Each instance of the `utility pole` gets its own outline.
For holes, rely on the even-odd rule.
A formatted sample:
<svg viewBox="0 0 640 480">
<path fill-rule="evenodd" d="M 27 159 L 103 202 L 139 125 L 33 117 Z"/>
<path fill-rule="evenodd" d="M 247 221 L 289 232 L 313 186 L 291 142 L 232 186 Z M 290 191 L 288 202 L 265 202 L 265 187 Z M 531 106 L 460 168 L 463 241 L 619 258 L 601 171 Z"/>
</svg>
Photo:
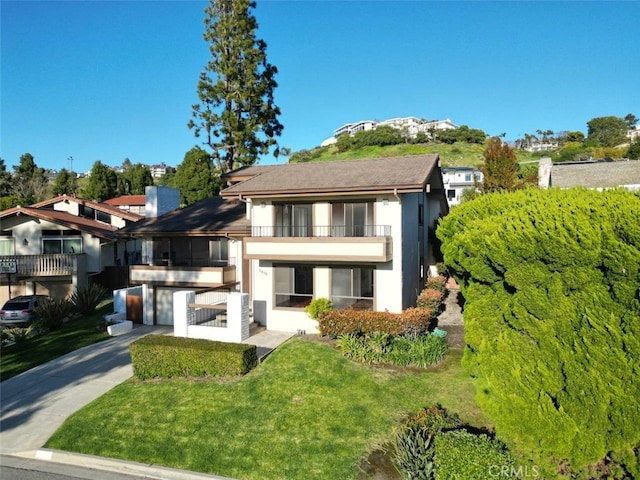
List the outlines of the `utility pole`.
<svg viewBox="0 0 640 480">
<path fill-rule="evenodd" d="M 67 160 L 69 164 L 69 171 L 72 172 L 73 170 L 73 160 L 74 160 L 72 156 L 69 156 Z"/>
</svg>

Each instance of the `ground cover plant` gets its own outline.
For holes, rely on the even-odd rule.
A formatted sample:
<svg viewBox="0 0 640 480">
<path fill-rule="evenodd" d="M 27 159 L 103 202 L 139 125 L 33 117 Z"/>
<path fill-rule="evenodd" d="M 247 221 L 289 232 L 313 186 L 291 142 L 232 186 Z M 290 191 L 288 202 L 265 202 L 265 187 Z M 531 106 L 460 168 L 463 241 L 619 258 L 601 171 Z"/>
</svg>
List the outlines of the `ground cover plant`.
<svg viewBox="0 0 640 480">
<path fill-rule="evenodd" d="M 476 379 L 478 403 L 495 425 L 497 435 L 515 452 L 540 468 L 541 475 L 550 478 L 640 478 L 640 384 L 637 380 L 640 364 L 640 195 L 622 190 L 596 191 L 579 189 L 563 190 L 526 190 L 515 193 L 484 195 L 453 210 L 437 228 L 447 268 L 457 280 L 465 299 L 465 363 Z"/>
<path fill-rule="evenodd" d="M 293 339 L 280 347 L 255 369 L 245 376 L 223 381 L 191 381 L 183 379 L 144 382 L 132 379 L 117 387 L 70 417 L 47 443 L 47 447 L 154 464 L 250 480 L 328 478 L 348 480 L 360 478 L 359 465 L 369 452 L 393 441 L 393 428 L 408 414 L 436 402 L 459 414 L 463 421 L 481 427 L 485 422 L 473 399 L 473 385 L 460 365 L 461 351 L 455 349 L 438 365 L 426 370 L 375 368 L 346 360 L 330 342 Z"/>
<path fill-rule="evenodd" d="M 94 343 L 110 338 L 104 328 L 103 316 L 112 311 L 113 301 L 106 302 L 91 315 L 75 317 L 64 323 L 58 328 L 37 336 L 27 338 L 16 344 L 3 346 L 0 358 L 0 379 L 5 380 L 25 371 L 70 352 Z"/>
</svg>

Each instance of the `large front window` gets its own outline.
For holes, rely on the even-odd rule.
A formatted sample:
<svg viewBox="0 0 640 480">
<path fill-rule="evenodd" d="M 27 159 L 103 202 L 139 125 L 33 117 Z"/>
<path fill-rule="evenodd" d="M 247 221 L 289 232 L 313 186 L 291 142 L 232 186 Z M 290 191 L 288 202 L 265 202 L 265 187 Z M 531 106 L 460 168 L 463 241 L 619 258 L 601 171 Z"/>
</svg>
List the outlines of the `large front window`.
<svg viewBox="0 0 640 480">
<path fill-rule="evenodd" d="M 275 301 L 276 307 L 299 308 L 303 308 L 311 302 L 313 295 L 313 267 L 304 265 L 292 265 L 288 266 L 278 266 L 274 267 L 275 286 Z"/>
<path fill-rule="evenodd" d="M 357 267 L 353 268 L 332 268 L 331 295 L 331 300 L 335 309 L 339 309 L 352 308 L 360 310 L 364 310 L 373 309 L 374 287 L 374 269 L 370 267 Z"/>
<path fill-rule="evenodd" d="M 82 240 L 79 238 L 43 238 L 42 242 L 43 248 L 42 247 L 43 254 L 78 254 L 82 253 Z"/>
<path fill-rule="evenodd" d="M 275 229 L 274 236 L 279 237 L 312 237 L 312 204 L 281 204 L 275 206 Z"/>
<path fill-rule="evenodd" d="M 361 203 L 333 203 L 331 207 L 331 235 L 338 237 L 354 237 L 375 236 L 376 234 L 373 223 L 373 202 L 365 202 Z"/>
</svg>

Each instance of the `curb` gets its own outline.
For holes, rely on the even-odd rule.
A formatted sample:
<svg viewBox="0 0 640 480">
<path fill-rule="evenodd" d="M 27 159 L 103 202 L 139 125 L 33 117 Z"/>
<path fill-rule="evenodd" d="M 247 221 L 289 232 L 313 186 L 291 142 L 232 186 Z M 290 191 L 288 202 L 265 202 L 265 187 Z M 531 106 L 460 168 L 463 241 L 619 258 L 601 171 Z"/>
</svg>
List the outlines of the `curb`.
<svg viewBox="0 0 640 480">
<path fill-rule="evenodd" d="M 34 459 L 96 470 L 106 471 L 126 475 L 137 476 L 145 478 L 163 480 L 236 480 L 232 478 L 182 470 L 150 464 L 144 464 L 123 460 L 119 460 L 83 454 L 79 454 L 49 449 L 40 449 L 35 451 L 28 451 L 12 454 L 10 456 Z"/>
</svg>

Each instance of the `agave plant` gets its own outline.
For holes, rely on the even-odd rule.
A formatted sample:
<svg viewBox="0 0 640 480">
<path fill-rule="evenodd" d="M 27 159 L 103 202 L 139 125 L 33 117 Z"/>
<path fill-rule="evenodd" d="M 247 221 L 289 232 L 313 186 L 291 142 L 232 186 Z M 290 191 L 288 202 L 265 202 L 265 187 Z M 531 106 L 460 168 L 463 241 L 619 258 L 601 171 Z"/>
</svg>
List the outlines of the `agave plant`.
<svg viewBox="0 0 640 480">
<path fill-rule="evenodd" d="M 107 295 L 107 291 L 103 286 L 94 283 L 85 287 L 77 288 L 71 296 L 71 301 L 75 306 L 76 310 L 83 315 L 89 315 L 95 312 L 96 308 Z"/>
</svg>

